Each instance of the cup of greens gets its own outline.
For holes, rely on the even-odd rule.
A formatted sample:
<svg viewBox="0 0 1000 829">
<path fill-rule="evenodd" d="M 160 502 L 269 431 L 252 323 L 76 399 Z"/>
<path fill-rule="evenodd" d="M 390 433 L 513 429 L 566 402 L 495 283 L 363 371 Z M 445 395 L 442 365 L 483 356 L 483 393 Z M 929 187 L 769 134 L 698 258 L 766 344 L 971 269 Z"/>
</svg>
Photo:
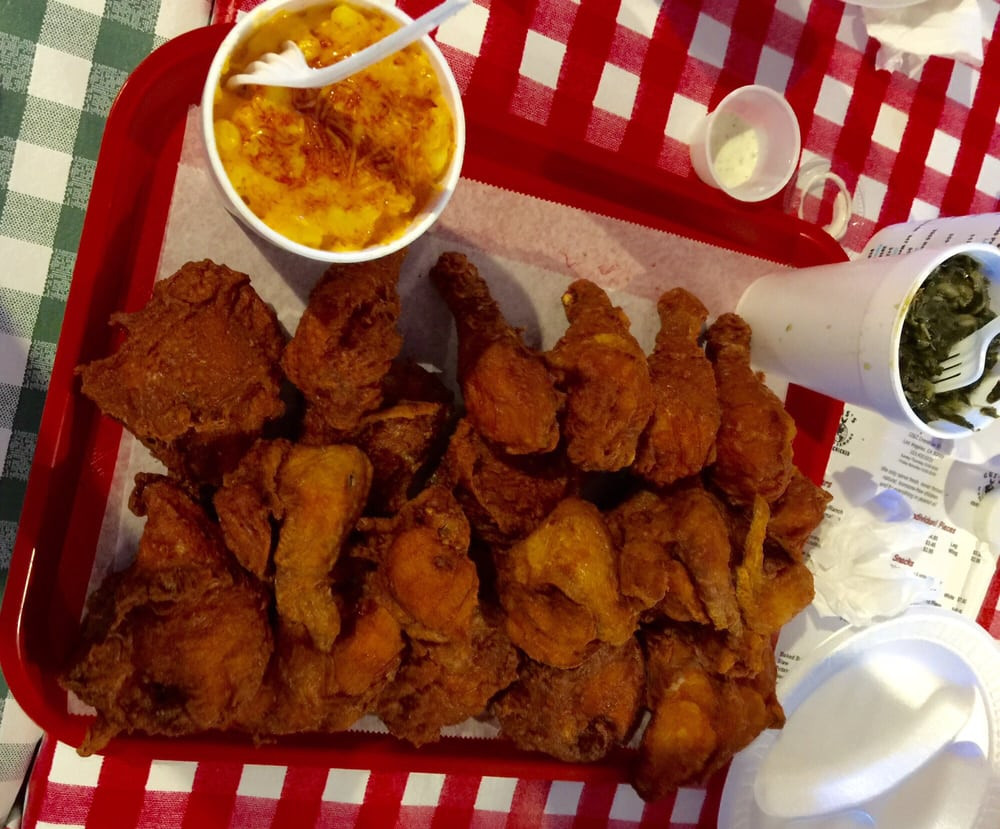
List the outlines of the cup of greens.
<svg viewBox="0 0 1000 829">
<path fill-rule="evenodd" d="M 767 274 L 750 285 L 736 307 L 753 329 L 752 360 L 758 369 L 857 406 L 875 410 L 887 418 L 940 439 L 966 438 L 998 421 L 998 409 L 992 405 L 993 388 L 1000 382 L 1000 369 L 990 362 L 981 383 L 943 395 L 933 394 L 933 381 L 953 344 L 1000 313 L 1000 250 L 990 244 L 968 243 L 914 251 L 896 256 L 859 260 Z M 1000 339 L 995 349 L 1000 356 Z"/>
</svg>

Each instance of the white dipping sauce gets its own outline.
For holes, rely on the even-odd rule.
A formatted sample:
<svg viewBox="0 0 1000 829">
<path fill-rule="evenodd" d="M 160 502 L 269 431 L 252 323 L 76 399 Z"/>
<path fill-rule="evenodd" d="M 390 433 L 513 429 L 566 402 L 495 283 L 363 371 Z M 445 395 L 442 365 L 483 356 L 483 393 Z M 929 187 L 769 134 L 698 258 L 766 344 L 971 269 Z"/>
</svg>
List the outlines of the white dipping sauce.
<svg viewBox="0 0 1000 829">
<path fill-rule="evenodd" d="M 760 148 L 756 130 L 746 121 L 733 113 L 721 113 L 714 126 L 711 138 L 710 151 L 716 177 L 721 185 L 726 188 L 734 188 L 748 181 L 752 175 L 758 160 Z"/>
</svg>

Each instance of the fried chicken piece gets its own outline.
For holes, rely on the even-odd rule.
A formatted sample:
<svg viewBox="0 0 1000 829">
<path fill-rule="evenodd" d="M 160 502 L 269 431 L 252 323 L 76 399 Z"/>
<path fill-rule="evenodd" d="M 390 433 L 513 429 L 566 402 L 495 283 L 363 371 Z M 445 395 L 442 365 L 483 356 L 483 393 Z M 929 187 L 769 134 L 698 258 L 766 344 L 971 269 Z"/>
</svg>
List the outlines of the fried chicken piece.
<svg viewBox="0 0 1000 829">
<path fill-rule="evenodd" d="M 704 663 L 697 639 L 672 630 L 646 636 L 647 703 L 653 714 L 642 736 L 633 774 L 633 784 L 640 796 L 650 801 L 665 797 L 682 785 L 701 784 L 765 729 L 783 725 L 784 717 L 774 691 L 776 675 L 773 658 L 768 669 L 748 678 L 728 678 L 720 676 Z"/>
<path fill-rule="evenodd" d="M 308 634 L 319 651 L 329 650 L 340 629 L 340 616 L 331 592 L 331 572 L 348 534 L 352 531 L 366 503 L 371 481 L 371 464 L 360 450 L 350 445 L 304 446 L 280 440 L 257 444 L 215 495 L 214 503 L 224 535 L 240 562 L 259 577 L 269 573 L 268 559 L 272 561 L 277 612 L 287 626 L 298 635 Z"/>
<path fill-rule="evenodd" d="M 330 650 L 325 652 L 317 649 L 309 637 L 297 634 L 280 625 L 275 657 L 270 667 L 265 685 L 252 704 L 245 709 L 237 725 L 240 729 L 261 737 L 297 733 L 342 731 L 348 729 L 364 715 L 373 711 L 378 697 L 399 666 L 404 643 L 399 626 L 391 613 L 373 595 L 363 594 L 353 608 L 345 607 L 342 612 L 345 624 Z"/>
<path fill-rule="evenodd" d="M 281 363 L 288 378 L 303 393 L 306 403 L 302 442 L 315 445 L 338 443 L 357 429 L 363 416 L 378 409 L 382 401 L 384 379 L 402 346 L 402 336 L 397 327 L 401 305 L 396 284 L 405 255 L 405 250 L 369 262 L 332 265 L 323 275 L 312 291 L 295 333 L 282 354 Z"/>
<path fill-rule="evenodd" d="M 787 489 L 771 506 L 771 514 L 767 526 L 767 541 L 777 546 L 795 562 L 803 562 L 805 544 L 824 518 L 827 506 L 832 499 L 832 494 L 815 484 L 795 467 Z"/>
<path fill-rule="evenodd" d="M 83 393 L 105 413 L 122 423 L 175 477 L 196 484 L 218 485 L 224 473 L 232 469 L 266 425 L 282 416 L 286 409 L 280 395 L 282 377 L 278 360 L 286 339 L 272 309 L 257 296 L 247 275 L 205 260 L 185 264 L 173 275 L 155 284 L 148 304 L 136 313 L 115 313 L 110 321 L 124 330 L 124 339 L 114 354 L 79 367 Z"/>
<path fill-rule="evenodd" d="M 531 534 L 504 552 L 496 554 L 500 600 L 506 613 L 506 627 L 512 641 L 534 660 L 559 668 L 577 667 L 602 642 L 620 646 L 633 634 L 637 625 L 637 613 L 621 596 L 618 572 L 618 554 L 603 518 L 596 506 L 579 498 L 571 497 L 562 501 Z"/>
<path fill-rule="evenodd" d="M 732 550 L 729 521 L 723 506 L 698 483 L 680 487 L 660 495 L 647 491 L 638 492 L 613 511 L 608 520 L 621 547 L 623 560 L 628 561 L 638 554 L 664 563 L 674 560 L 679 561 L 689 575 L 707 619 L 715 628 L 740 633 L 741 622 L 732 569 Z M 681 604 L 681 612 L 690 615 L 693 621 L 702 621 L 689 601 Z M 676 620 L 672 606 L 656 608 Z M 647 589 L 649 598 L 655 598 L 658 589 Z M 675 600 L 684 597 L 683 592 L 676 595 L 664 594 Z M 649 549 L 650 544 L 658 550 L 658 554 Z M 683 591 L 683 580 L 676 582 Z"/>
<path fill-rule="evenodd" d="M 589 471 L 616 471 L 633 463 L 639 438 L 652 413 L 654 397 L 645 353 L 630 332 L 630 322 L 623 310 L 613 306 L 604 290 L 589 280 L 581 279 L 572 283 L 561 298 L 570 327 L 545 358 L 557 377 L 557 387 L 566 394 L 563 427 L 567 456 L 578 468 Z"/>
<path fill-rule="evenodd" d="M 715 444 L 722 416 L 713 368 L 698 341 L 709 312 L 701 302 L 685 289 L 677 288 L 663 293 L 657 304 L 661 325 L 649 363 L 655 403 L 651 418 L 640 439 L 633 472 L 655 486 L 664 486 L 697 473 L 715 460 Z"/>
<path fill-rule="evenodd" d="M 473 615 L 472 638 L 468 641 L 458 640 L 442 643 L 411 640 L 404 662 L 380 696 L 377 712 L 392 734 L 417 746 L 438 740 L 444 727 L 460 723 L 485 711 L 490 699 L 516 680 L 519 656 L 498 621 L 477 611 Z"/>
<path fill-rule="evenodd" d="M 389 371 L 383 379 L 383 406 L 392 406 L 402 402 L 417 401 L 440 403 L 450 406 L 454 405 L 454 394 L 444 383 L 441 374 L 409 359 L 400 357 L 393 361 Z"/>
<path fill-rule="evenodd" d="M 159 476 L 143 476 L 129 504 L 135 513 L 148 517 L 132 565 L 106 579 L 91 597 L 77 655 L 61 679 L 62 685 L 97 710 L 97 716 L 78 752 L 85 756 L 101 750 L 115 734 L 137 732 L 174 736 L 228 727 L 257 694 L 274 646 L 268 616 L 268 597 L 262 586 L 239 569 L 226 550 L 218 529 L 204 512 L 177 484 Z"/>
<path fill-rule="evenodd" d="M 736 591 L 744 621 L 751 630 L 761 634 L 775 633 L 811 602 L 814 596 L 813 574 L 803 562 L 782 560 L 765 555 L 764 544 L 770 511 L 762 496 L 758 496 L 754 503 L 751 522 L 745 537 L 742 559 L 736 571 Z"/>
<path fill-rule="evenodd" d="M 430 641 L 470 640 L 474 615 L 478 610 L 479 581 L 476 567 L 468 555 L 471 536 L 470 526 L 459 504 L 449 490 L 440 486 L 430 486 L 409 502 L 393 518 L 363 519 L 358 526 L 363 539 L 351 552 L 370 559 L 378 564 L 374 579 L 391 602 L 390 607 L 409 637 Z"/>
<path fill-rule="evenodd" d="M 214 493 L 213 503 L 226 545 L 240 564 L 249 572 L 262 581 L 273 582 L 273 551 L 275 530 L 284 515 L 285 510 L 278 493 L 278 480 L 282 464 L 293 446 L 285 439 L 271 440 L 260 440 L 253 445 L 235 469 L 224 477 L 222 486 Z"/>
<path fill-rule="evenodd" d="M 519 332 L 504 318 L 485 281 L 464 255 L 457 253 L 442 253 L 429 275 L 451 311 L 455 321 L 458 338 L 458 379 L 464 400 L 466 416 L 483 437 L 514 455 L 549 452 L 557 446 L 560 435 L 557 417 L 562 402 L 543 359 L 525 345 Z"/>
<path fill-rule="evenodd" d="M 369 515 L 391 515 L 397 512 L 425 483 L 446 447 L 454 415 L 453 395 L 436 374 L 411 361 L 396 359 L 383 381 L 383 407 L 362 417 L 357 429 L 345 440 L 365 451 L 373 467 L 372 485 L 366 510 Z"/>
<path fill-rule="evenodd" d="M 709 327 L 707 334 L 707 352 L 713 363 L 722 410 L 722 420 L 716 442 L 716 461 L 711 470 L 712 481 L 735 503 L 749 505 L 758 494 L 770 504 L 785 492 L 793 473 L 792 444 L 796 426 L 780 400 L 765 384 L 761 376 L 753 371 L 750 362 L 751 331 L 749 325 L 735 313 L 725 313 Z"/>
<path fill-rule="evenodd" d="M 634 727 L 644 698 L 645 671 L 641 649 L 633 636 L 620 646 L 602 645 L 577 668 L 561 669 L 530 661 L 520 669 L 518 680 L 490 706 L 500 723 L 502 736 L 509 738 L 521 749 L 544 752 L 566 762 L 593 762 L 605 757 L 612 749 L 626 742 Z"/>
<path fill-rule="evenodd" d="M 575 490 L 576 482 L 563 455 L 558 452 L 542 456 L 512 456 L 492 447 L 483 440 L 466 418 L 457 424 L 434 480 L 452 489 L 462 506 L 477 537 L 494 546 L 506 546 L 530 533 L 561 500 Z"/>
</svg>

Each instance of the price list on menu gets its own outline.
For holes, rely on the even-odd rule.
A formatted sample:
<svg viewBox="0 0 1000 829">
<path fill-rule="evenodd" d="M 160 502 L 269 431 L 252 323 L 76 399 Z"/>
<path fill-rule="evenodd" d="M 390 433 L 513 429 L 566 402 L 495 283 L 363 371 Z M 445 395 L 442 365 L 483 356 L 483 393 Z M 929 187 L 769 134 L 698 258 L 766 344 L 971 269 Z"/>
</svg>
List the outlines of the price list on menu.
<svg viewBox="0 0 1000 829">
<path fill-rule="evenodd" d="M 893 564 L 931 581 L 932 602 L 975 618 L 978 613 L 996 566 L 997 552 L 987 534 L 986 517 L 994 499 L 1000 496 L 1000 489 L 991 495 L 1000 483 L 1000 470 L 989 463 L 970 463 L 957 456 L 955 442 L 938 440 L 894 424 L 867 410 L 846 406 L 825 474 L 824 485 L 834 497 L 828 509 L 828 520 L 839 521 L 847 509 L 860 507 L 887 490 L 898 494 L 910 510 L 891 519 L 907 524 L 910 537 L 923 538 L 918 546 L 891 552 Z"/>
</svg>

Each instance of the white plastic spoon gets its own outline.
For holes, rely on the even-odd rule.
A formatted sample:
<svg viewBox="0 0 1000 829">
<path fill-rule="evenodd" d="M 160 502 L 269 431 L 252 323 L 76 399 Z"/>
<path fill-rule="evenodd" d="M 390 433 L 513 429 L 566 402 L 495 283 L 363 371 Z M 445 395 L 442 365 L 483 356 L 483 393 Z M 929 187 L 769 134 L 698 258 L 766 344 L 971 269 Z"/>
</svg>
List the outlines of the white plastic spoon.
<svg viewBox="0 0 1000 829">
<path fill-rule="evenodd" d="M 231 88 L 247 84 L 296 88 L 316 88 L 336 83 L 404 48 L 431 31 L 468 4 L 472 0 L 446 0 L 441 4 L 361 51 L 329 66 L 318 68 L 310 67 L 296 43 L 286 40 L 280 53 L 268 53 L 248 65 L 243 73 L 231 76 L 226 84 Z"/>
</svg>

